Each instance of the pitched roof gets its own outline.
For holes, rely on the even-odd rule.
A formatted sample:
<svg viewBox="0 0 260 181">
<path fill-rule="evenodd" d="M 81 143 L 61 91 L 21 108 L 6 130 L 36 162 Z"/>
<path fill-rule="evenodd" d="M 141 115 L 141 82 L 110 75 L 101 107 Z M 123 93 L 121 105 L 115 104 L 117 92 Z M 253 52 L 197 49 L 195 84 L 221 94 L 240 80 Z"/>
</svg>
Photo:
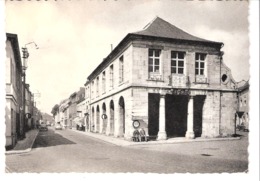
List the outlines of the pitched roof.
<svg viewBox="0 0 260 181">
<path fill-rule="evenodd" d="M 11 45 L 13 46 L 13 48 L 15 59 L 16 63 L 17 61 L 18 67 L 21 71 L 22 67 L 22 63 L 21 58 L 19 45 L 18 38 L 17 34 L 7 33 L 6 34 L 7 40 L 10 40 L 11 41 Z"/>
<path fill-rule="evenodd" d="M 145 29 L 131 34 L 134 34 L 148 36 L 160 37 L 164 38 L 168 38 L 182 40 L 197 41 L 202 42 L 219 43 L 221 42 L 216 42 L 208 40 L 203 39 L 192 35 L 182 30 L 166 21 L 158 17 L 157 17 L 147 25 L 143 28 Z"/>
<path fill-rule="evenodd" d="M 221 42 L 216 42 L 199 38 L 189 34 L 173 25 L 158 17 L 157 17 L 147 25 L 145 26 L 144 30 L 132 33 L 128 33 L 118 45 L 112 51 L 107 57 L 103 59 L 103 60 L 93 72 L 87 77 L 88 81 L 90 81 L 101 71 L 102 67 L 107 65 L 112 58 L 118 54 L 122 49 L 122 47 L 126 46 L 129 41 L 142 37 L 141 38 L 147 37 L 150 38 L 150 37 L 159 38 L 164 38 L 172 40 L 189 41 L 197 42 L 201 42 L 207 44 L 216 45 L 221 48 L 224 44 Z"/>
</svg>

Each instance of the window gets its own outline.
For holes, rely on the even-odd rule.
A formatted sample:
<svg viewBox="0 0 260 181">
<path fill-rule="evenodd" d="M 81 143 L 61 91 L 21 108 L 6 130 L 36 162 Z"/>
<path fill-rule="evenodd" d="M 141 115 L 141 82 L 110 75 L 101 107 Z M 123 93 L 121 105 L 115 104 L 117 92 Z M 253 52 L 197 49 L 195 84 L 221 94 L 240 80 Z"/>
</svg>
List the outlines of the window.
<svg viewBox="0 0 260 181">
<path fill-rule="evenodd" d="M 148 58 L 149 56 L 148 69 L 149 73 L 154 72 L 158 72 L 159 74 L 160 70 L 160 57 L 161 51 L 156 49 L 149 49 Z"/>
<path fill-rule="evenodd" d="M 204 75 L 205 66 L 205 62 L 206 54 L 200 53 L 196 53 L 195 56 L 195 74 L 198 75 Z"/>
<path fill-rule="evenodd" d="M 114 76 L 113 73 L 114 75 L 113 70 L 113 65 L 111 65 L 110 68 L 110 89 L 112 89 L 114 84 Z"/>
<path fill-rule="evenodd" d="M 195 74 L 198 75 L 204 75 L 205 66 L 205 62 L 206 54 L 202 53 L 196 53 L 195 56 Z"/>
<path fill-rule="evenodd" d="M 86 98 L 90 97 L 89 96 L 88 91 L 88 87 L 85 89 L 86 93 Z"/>
<path fill-rule="evenodd" d="M 96 96 L 99 96 L 99 77 L 97 77 L 96 84 Z"/>
<path fill-rule="evenodd" d="M 122 83 L 124 80 L 124 58 L 122 55 L 119 59 L 119 83 Z"/>
<path fill-rule="evenodd" d="M 102 92 L 105 93 L 106 87 L 106 77 L 105 70 L 102 74 Z"/>
<path fill-rule="evenodd" d="M 12 62 L 12 58 L 11 61 L 11 75 L 10 73 L 11 78 L 10 82 L 11 84 L 15 84 L 15 78 L 16 74 L 15 76 L 16 71 L 14 70 L 14 66 Z"/>
<path fill-rule="evenodd" d="M 178 52 L 172 51 L 171 54 L 171 73 L 176 74 L 183 74 L 184 72 L 184 62 L 185 52 Z"/>
<path fill-rule="evenodd" d="M 92 81 L 91 92 L 91 96 L 93 99 L 94 95 L 94 81 Z"/>
</svg>

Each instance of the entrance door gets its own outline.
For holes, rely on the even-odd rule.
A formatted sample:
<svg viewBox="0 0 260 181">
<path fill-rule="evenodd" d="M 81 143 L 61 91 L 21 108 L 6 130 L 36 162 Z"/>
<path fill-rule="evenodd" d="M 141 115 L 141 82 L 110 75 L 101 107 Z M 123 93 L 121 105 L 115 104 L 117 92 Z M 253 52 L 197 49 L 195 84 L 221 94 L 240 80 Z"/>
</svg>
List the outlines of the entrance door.
<svg viewBox="0 0 260 181">
<path fill-rule="evenodd" d="M 148 133 L 151 138 L 156 138 L 157 135 L 159 130 L 159 102 L 160 98 L 159 94 L 157 94 L 149 93 L 148 96 L 148 129 Z"/>
<path fill-rule="evenodd" d="M 202 95 L 196 95 L 198 96 L 194 96 L 194 112 L 193 110 L 194 118 L 194 131 L 195 137 L 201 137 L 202 131 L 202 125 L 203 107 L 205 99 L 206 96 Z"/>
<path fill-rule="evenodd" d="M 120 97 L 119 102 L 119 126 L 120 124 L 119 131 L 119 136 L 124 136 L 125 132 L 125 105 L 124 98 L 122 97 Z"/>
<path fill-rule="evenodd" d="M 167 93 L 166 98 L 166 132 L 168 137 L 185 137 L 185 136 L 187 129 L 187 114 L 188 100 L 188 96 L 184 95 L 168 95 Z"/>
</svg>

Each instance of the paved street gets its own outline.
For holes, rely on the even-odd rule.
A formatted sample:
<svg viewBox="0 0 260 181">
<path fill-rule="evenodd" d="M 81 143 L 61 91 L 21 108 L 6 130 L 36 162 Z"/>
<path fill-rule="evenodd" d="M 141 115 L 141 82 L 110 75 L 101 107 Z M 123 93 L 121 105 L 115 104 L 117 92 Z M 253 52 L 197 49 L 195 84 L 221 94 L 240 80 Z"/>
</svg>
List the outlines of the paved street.
<svg viewBox="0 0 260 181">
<path fill-rule="evenodd" d="M 67 130 L 56 131 L 50 129 L 46 132 L 40 132 L 36 139 L 35 143 L 31 152 L 22 154 L 6 155 L 6 164 L 11 172 L 90 172 L 111 172 L 116 173 L 120 172 L 165 173 L 183 173 L 187 172 L 196 173 L 209 173 L 232 172 L 243 172 L 247 170 L 248 166 L 247 152 L 248 140 L 247 133 L 241 132 L 243 135 L 241 140 L 203 142 L 181 143 L 153 145 L 149 145 L 127 146 L 123 147 L 114 145 L 88 136 L 75 131 Z"/>
</svg>

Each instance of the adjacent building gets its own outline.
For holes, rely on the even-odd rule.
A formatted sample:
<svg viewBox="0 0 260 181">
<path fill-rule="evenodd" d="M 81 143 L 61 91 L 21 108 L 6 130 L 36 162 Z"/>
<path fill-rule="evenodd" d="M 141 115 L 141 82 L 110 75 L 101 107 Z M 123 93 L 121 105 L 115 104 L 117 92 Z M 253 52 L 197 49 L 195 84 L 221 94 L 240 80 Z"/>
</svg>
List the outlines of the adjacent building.
<svg viewBox="0 0 260 181">
<path fill-rule="evenodd" d="M 32 116 L 33 114 L 33 110 L 34 102 L 33 95 L 30 90 L 29 87 L 31 86 L 28 84 L 26 84 L 25 89 L 25 114 L 26 112 L 25 117 L 25 126 L 26 130 L 30 130 L 30 129 L 34 128 L 34 124 L 33 120 L 34 121 Z"/>
<path fill-rule="evenodd" d="M 249 86 L 249 81 L 243 81 L 245 80 L 238 82 L 238 95 L 237 114 L 236 113 L 237 117 L 236 125 L 239 125 L 244 124 L 248 130 L 249 122 Z"/>
<path fill-rule="evenodd" d="M 68 99 L 63 100 L 60 104 L 59 110 L 60 118 L 59 123 L 60 121 L 61 126 L 65 129 L 68 127 L 69 109 L 68 110 L 70 102 L 70 100 Z"/>
<path fill-rule="evenodd" d="M 86 97 L 85 93 L 85 89 L 84 87 L 80 87 L 80 89 L 77 93 L 77 108 L 78 118 L 77 120 L 78 124 L 82 127 L 79 129 L 84 130 L 85 130 L 87 125 L 86 115 L 87 111 L 86 108 L 87 108 L 86 104 L 87 104 L 85 97 Z"/>
<path fill-rule="evenodd" d="M 93 132 L 131 139 L 134 130 L 144 128 L 148 135 L 159 140 L 163 140 L 172 137 L 185 137 L 189 138 L 200 137 L 211 137 L 228 136 L 234 134 L 237 92 L 237 87 L 229 69 L 223 62 L 223 53 L 220 49 L 225 45 L 221 42 L 207 40 L 193 36 L 160 18 L 157 17 L 142 30 L 137 32 L 127 34 L 123 39 L 115 48 L 88 77 L 87 83 L 85 85 L 86 91 L 89 90 L 89 114 L 91 129 Z"/>
<path fill-rule="evenodd" d="M 23 76 L 21 59 L 18 39 L 17 35 L 8 33 L 6 35 L 7 38 L 6 43 L 6 62 L 5 60 L 6 72 L 5 78 L 6 84 L 6 99 L 5 114 L 6 134 L 5 132 L 6 138 L 6 145 L 5 145 L 7 149 L 14 147 L 17 141 L 17 139 L 21 137 L 23 131 L 22 112 L 23 106 L 22 93 L 23 89 L 22 76 Z"/>
</svg>

